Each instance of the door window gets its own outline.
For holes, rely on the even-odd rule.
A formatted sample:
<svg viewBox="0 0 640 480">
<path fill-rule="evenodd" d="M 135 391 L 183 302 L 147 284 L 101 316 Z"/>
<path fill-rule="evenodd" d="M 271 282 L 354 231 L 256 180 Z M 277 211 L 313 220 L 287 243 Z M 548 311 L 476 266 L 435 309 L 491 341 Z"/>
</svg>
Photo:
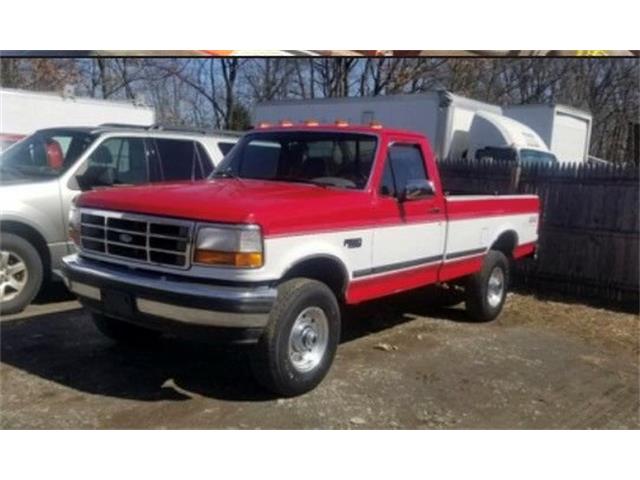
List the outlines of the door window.
<svg viewBox="0 0 640 480">
<path fill-rule="evenodd" d="M 88 162 L 88 168 L 93 170 L 100 169 L 105 173 L 104 177 L 112 179 L 113 184 L 135 184 L 146 183 L 148 180 L 148 166 L 145 151 L 144 140 L 140 138 L 130 138 L 114 137 L 108 139 L 101 143 L 91 155 Z"/>
<path fill-rule="evenodd" d="M 424 160 L 419 146 L 415 145 L 394 144 L 390 146 L 382 177 L 380 193 L 384 195 L 389 195 L 394 196 L 405 190 L 408 181 L 413 180 L 428 180 L 428 176 L 425 169 Z"/>
</svg>

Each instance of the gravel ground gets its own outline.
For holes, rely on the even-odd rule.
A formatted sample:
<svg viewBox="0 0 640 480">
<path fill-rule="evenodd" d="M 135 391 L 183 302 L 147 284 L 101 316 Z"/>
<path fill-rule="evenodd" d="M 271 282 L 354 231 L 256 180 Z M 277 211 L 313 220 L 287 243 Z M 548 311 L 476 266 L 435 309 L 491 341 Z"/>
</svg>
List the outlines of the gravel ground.
<svg viewBox="0 0 640 480">
<path fill-rule="evenodd" d="M 3 318 L 0 324 L 0 428 L 320 428 L 446 428 L 640 428 L 639 405 L 639 316 L 573 304 L 545 301 L 526 295 L 511 294 L 504 312 L 496 321 L 482 324 L 468 323 L 461 309 L 427 310 L 414 294 L 369 304 L 349 312 L 344 324 L 343 341 L 330 374 L 316 390 L 295 399 L 277 399 L 259 389 L 251 378 L 244 350 L 218 350 L 209 346 L 168 338 L 142 351 L 113 344 L 97 332 L 85 311 L 63 293 L 55 292 L 20 315 Z"/>
</svg>

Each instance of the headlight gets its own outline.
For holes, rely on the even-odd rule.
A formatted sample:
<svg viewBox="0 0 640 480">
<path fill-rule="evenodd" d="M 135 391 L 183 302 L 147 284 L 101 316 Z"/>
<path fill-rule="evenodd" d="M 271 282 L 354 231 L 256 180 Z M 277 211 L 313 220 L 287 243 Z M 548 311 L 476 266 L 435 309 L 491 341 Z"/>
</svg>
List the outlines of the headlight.
<svg viewBox="0 0 640 480">
<path fill-rule="evenodd" d="M 196 240 L 194 258 L 194 263 L 215 266 L 224 266 L 246 268 L 257 268 L 263 266 L 263 258 L 262 235 L 259 227 L 254 225 L 232 227 L 215 226 L 204 226 L 199 228 Z"/>
<path fill-rule="evenodd" d="M 81 218 L 81 214 L 79 210 L 74 206 L 72 206 L 69 212 L 68 221 L 68 232 L 69 238 L 73 241 L 75 245 L 80 246 L 80 238 Z"/>
</svg>

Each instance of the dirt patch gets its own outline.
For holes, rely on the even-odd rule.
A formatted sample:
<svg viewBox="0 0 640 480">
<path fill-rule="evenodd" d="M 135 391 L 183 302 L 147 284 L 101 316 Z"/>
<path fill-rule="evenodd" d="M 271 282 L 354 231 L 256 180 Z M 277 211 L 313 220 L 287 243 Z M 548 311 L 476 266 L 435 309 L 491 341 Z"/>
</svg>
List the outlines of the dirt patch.
<svg viewBox="0 0 640 480">
<path fill-rule="evenodd" d="M 636 354 L 640 354 L 640 323 L 638 315 L 634 314 L 617 312 L 600 308 L 595 308 L 575 303 L 563 303 L 558 301 L 542 300 L 532 296 L 509 294 L 509 300 L 505 306 L 505 310 L 496 322 L 505 325 L 533 325 L 561 330 L 580 337 L 594 344 L 607 346 Z"/>
<path fill-rule="evenodd" d="M 30 311 L 0 323 L 0 426 L 4 428 L 447 428 L 639 428 L 638 353 L 638 317 L 579 305 L 542 301 L 526 295 L 510 295 L 505 311 L 496 321 L 482 324 L 469 323 L 462 309 L 428 310 L 416 294 L 373 303 L 349 311 L 344 321 L 343 339 L 334 365 L 327 379 L 314 392 L 292 399 L 278 399 L 259 389 L 251 377 L 244 350 L 216 350 L 207 345 L 167 338 L 144 350 L 127 348 L 108 341 L 95 330 L 86 312 L 65 302 L 58 312 L 55 304 Z"/>
</svg>

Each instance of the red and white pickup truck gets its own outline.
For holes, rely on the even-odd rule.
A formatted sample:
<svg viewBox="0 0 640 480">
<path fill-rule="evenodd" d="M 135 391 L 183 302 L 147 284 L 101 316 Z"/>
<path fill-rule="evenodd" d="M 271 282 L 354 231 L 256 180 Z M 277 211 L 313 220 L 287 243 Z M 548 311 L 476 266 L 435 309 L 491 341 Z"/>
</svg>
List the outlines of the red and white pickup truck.
<svg viewBox="0 0 640 480">
<path fill-rule="evenodd" d="M 443 191 L 438 171 L 428 140 L 420 134 L 372 126 L 282 124 L 276 127 L 262 127 L 247 133 L 224 159 L 209 180 L 96 191 L 81 194 L 69 218 L 70 234 L 79 251 L 63 260 L 67 285 L 92 312 L 97 327 L 115 340 L 137 340 L 171 330 L 240 343 L 252 343 L 252 366 L 260 383 L 282 395 L 297 395 L 316 387 L 330 368 L 339 340 L 342 307 L 429 285 L 455 286 L 472 319 L 487 321 L 499 315 L 505 301 L 511 261 L 535 253 L 539 216 L 539 198 L 531 195 L 491 196 L 446 196 Z"/>
</svg>

